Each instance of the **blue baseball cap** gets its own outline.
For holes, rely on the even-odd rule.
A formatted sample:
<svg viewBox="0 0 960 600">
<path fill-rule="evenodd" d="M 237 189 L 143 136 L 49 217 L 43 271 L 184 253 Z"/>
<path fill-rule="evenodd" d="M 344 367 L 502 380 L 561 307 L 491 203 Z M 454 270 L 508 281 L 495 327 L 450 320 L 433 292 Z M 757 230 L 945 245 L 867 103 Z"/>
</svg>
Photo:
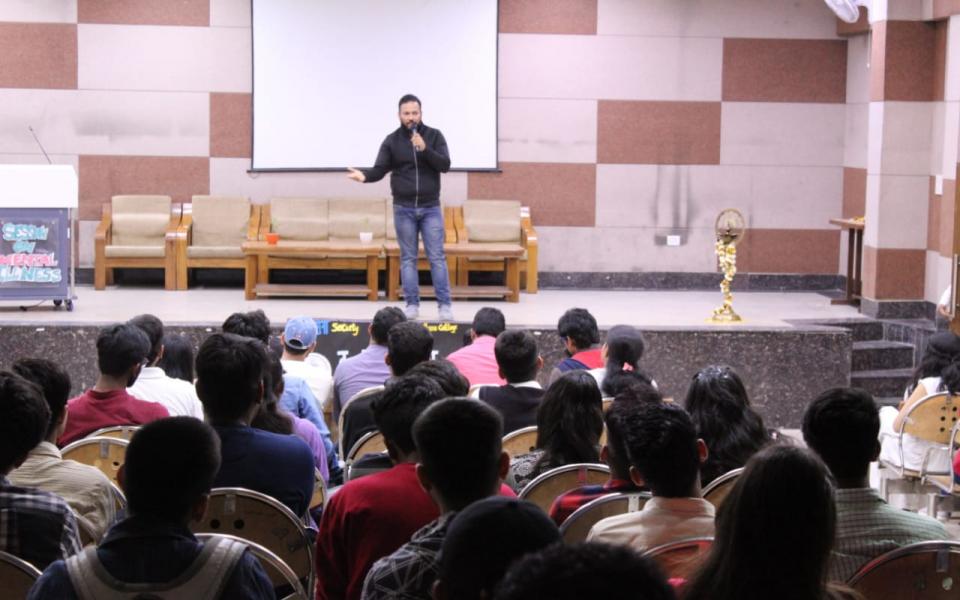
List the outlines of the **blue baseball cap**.
<svg viewBox="0 0 960 600">
<path fill-rule="evenodd" d="M 318 329 L 314 319 L 306 316 L 298 316 L 288 320 L 284 329 L 284 336 L 285 344 L 296 350 L 305 350 L 315 342 L 318 334 Z"/>
</svg>

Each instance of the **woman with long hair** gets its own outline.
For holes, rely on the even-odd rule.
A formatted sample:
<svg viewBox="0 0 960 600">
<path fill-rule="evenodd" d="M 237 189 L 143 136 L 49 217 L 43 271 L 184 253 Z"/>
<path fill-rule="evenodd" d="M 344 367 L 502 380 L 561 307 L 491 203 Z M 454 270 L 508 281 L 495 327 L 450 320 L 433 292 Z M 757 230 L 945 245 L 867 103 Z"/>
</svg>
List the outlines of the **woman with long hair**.
<svg viewBox="0 0 960 600">
<path fill-rule="evenodd" d="M 163 353 L 157 365 L 161 368 L 168 377 L 183 380 L 193 384 L 195 379 L 194 358 L 194 349 L 190 341 L 186 337 L 175 334 L 166 334 L 162 339 Z"/>
<path fill-rule="evenodd" d="M 728 366 L 707 366 L 695 375 L 687 391 L 684 407 L 690 415 L 699 435 L 708 448 L 708 458 L 701 468 L 701 484 L 705 485 L 726 472 L 744 466 L 751 456 L 771 441 L 770 435 L 764 425 L 762 417 L 752 408 L 743 382 L 736 372 Z"/>
<path fill-rule="evenodd" d="M 568 464 L 599 462 L 599 440 L 603 430 L 602 399 L 594 377 L 586 370 L 574 370 L 564 374 L 550 385 L 545 393 L 537 414 L 537 434 L 536 451 L 514 457 L 507 482 L 515 491 L 519 491 L 534 478 L 551 469 Z"/>
<path fill-rule="evenodd" d="M 601 357 L 604 362 L 604 367 L 590 370 L 591 375 L 595 377 L 604 397 L 614 397 L 637 381 L 656 386 L 652 379 L 640 370 L 639 363 L 645 350 L 645 341 L 640 331 L 630 325 L 616 325 L 609 330 L 604 343 L 601 348 Z"/>
<path fill-rule="evenodd" d="M 836 520 L 834 491 L 827 469 L 820 459 L 808 450 L 789 445 L 774 445 L 759 452 L 749 461 L 744 472 L 719 510 L 714 541 L 703 566 L 686 588 L 685 600 L 822 600 L 857 597 L 852 591 L 827 584 L 827 568 L 834 537 Z"/>
</svg>

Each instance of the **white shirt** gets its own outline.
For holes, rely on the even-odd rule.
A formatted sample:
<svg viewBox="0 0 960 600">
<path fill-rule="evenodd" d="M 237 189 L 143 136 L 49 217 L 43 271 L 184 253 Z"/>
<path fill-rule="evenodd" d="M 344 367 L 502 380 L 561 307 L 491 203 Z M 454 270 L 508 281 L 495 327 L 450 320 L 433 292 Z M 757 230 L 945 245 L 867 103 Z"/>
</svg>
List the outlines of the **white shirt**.
<svg viewBox="0 0 960 600">
<path fill-rule="evenodd" d="M 306 382 L 319 404 L 319 409 L 323 410 L 332 393 L 333 381 L 332 371 L 329 361 L 324 357 L 316 353 L 310 353 L 305 361 L 287 360 L 280 360 L 285 373 L 302 379 Z"/>
<path fill-rule="evenodd" d="M 141 400 L 158 403 L 164 406 L 171 416 L 191 416 L 202 420 L 204 416 L 203 408 L 198 398 L 194 385 L 183 380 L 168 377 L 160 367 L 144 367 L 133 386 L 127 389 L 129 394 Z"/>
<path fill-rule="evenodd" d="M 593 526 L 585 540 L 629 546 L 641 552 L 666 543 L 692 537 L 713 537 L 715 510 L 712 504 L 701 498 L 677 498 L 653 497 L 645 503 L 641 510 L 602 519 Z"/>
</svg>

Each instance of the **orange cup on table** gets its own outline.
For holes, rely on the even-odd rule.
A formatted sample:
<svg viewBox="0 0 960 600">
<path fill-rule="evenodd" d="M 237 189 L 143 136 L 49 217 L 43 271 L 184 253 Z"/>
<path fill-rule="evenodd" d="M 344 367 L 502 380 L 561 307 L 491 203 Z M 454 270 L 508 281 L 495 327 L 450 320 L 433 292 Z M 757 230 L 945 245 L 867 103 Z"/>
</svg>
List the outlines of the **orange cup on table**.
<svg viewBox="0 0 960 600">
<path fill-rule="evenodd" d="M 266 235 L 266 240 L 268 244 L 272 245 L 276 245 L 279 240 L 279 234 L 274 232 L 268 232 Z"/>
</svg>

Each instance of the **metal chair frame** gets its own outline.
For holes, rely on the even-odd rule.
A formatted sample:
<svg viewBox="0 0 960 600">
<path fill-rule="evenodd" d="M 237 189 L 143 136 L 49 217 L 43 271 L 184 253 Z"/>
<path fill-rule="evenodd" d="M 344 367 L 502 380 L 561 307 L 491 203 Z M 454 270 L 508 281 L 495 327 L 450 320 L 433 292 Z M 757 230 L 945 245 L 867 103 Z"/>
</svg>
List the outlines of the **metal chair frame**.
<svg viewBox="0 0 960 600">
<path fill-rule="evenodd" d="M 621 493 L 613 492 L 594 499 L 575 510 L 561 525 L 559 529 L 564 543 L 570 544 L 585 541 L 586 534 L 581 537 L 573 533 L 574 529 L 581 526 L 583 521 L 587 521 L 591 527 L 604 518 L 621 514 L 625 514 L 638 511 L 653 496 L 648 492 L 637 492 Z M 595 518 L 600 509 L 616 503 L 625 505 L 623 510 L 617 513 L 603 515 Z"/>
<path fill-rule="evenodd" d="M 727 472 L 714 479 L 702 490 L 702 497 L 713 505 L 718 509 L 734 484 L 736 480 L 743 472 L 745 468 L 741 467 Z M 710 499 L 715 495 L 721 495 L 719 499 Z"/>
<path fill-rule="evenodd" d="M 344 449 L 344 416 L 349 405 L 359 398 L 368 396 L 385 389 L 385 385 L 378 385 L 365 388 L 356 393 L 347 400 L 341 407 L 337 425 L 338 435 L 338 446 L 339 456 L 346 460 L 345 450 L 351 450 L 352 448 Z"/>
<path fill-rule="evenodd" d="M 14 576 L 21 575 L 27 579 L 35 582 L 41 576 L 41 571 L 30 563 L 12 554 L 6 552 L 0 551 L 0 566 L 3 570 L 10 569 Z M 6 594 L 13 593 L 20 590 L 12 590 L 8 588 L 4 590 L 4 598 Z M 30 590 L 28 586 L 24 591 Z"/>
<path fill-rule="evenodd" d="M 262 545 L 230 534 L 207 533 L 196 533 L 195 538 L 204 541 L 220 537 L 241 542 L 247 545 L 252 553 L 258 560 L 279 572 L 293 589 L 293 593 L 283 598 L 283 600 L 308 600 L 307 594 L 302 584 L 293 569 L 276 554 Z"/>
<path fill-rule="evenodd" d="M 937 573 L 944 573 L 945 578 L 941 585 L 944 591 L 952 593 L 951 598 L 955 598 L 958 591 L 950 589 L 957 584 L 949 575 L 949 557 L 952 555 L 960 558 L 960 542 L 943 540 L 945 541 L 928 541 L 911 544 L 888 552 L 873 559 L 863 566 L 848 580 L 847 584 L 859 592 L 858 585 L 862 585 L 864 580 L 880 569 L 896 569 L 896 567 L 885 567 L 899 559 L 907 557 L 928 554 L 931 560 L 936 562 L 934 568 Z M 936 593 L 936 587 L 921 579 L 917 579 L 919 573 L 912 575 L 908 581 L 913 581 L 915 585 L 923 583 L 926 589 L 930 589 L 932 593 Z M 905 581 L 905 578 L 897 578 Z M 930 595 L 930 597 L 942 597 Z"/>
<path fill-rule="evenodd" d="M 555 468 L 541 474 L 529 482 L 518 494 L 518 498 L 527 499 L 541 506 L 546 512 L 550 507 L 540 505 L 535 499 L 530 500 L 531 496 L 535 495 L 538 490 L 559 477 L 572 472 L 580 475 L 573 487 L 560 491 L 557 495 L 574 488 L 589 483 L 588 478 L 591 473 L 603 475 L 604 479 L 609 479 L 610 470 L 607 465 L 596 463 L 576 463 Z M 557 498 L 554 496 L 551 501 Z"/>
</svg>

